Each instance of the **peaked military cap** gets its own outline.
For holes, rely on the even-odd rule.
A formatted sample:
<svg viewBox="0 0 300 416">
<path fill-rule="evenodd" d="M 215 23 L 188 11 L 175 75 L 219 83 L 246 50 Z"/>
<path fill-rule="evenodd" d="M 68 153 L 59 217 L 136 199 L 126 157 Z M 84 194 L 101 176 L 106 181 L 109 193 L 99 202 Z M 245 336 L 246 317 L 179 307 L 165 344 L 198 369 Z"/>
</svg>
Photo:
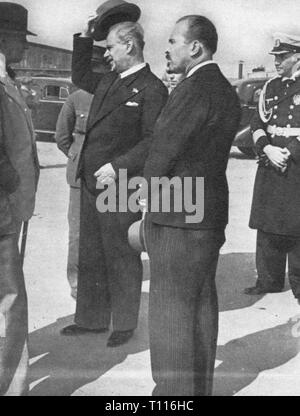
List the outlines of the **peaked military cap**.
<svg viewBox="0 0 300 416">
<path fill-rule="evenodd" d="M 274 46 L 270 54 L 275 55 L 280 54 L 291 53 L 289 52 L 296 53 L 300 53 L 300 36 L 290 34 L 286 34 L 278 32 L 274 34 L 274 39 L 275 41 Z"/>
</svg>

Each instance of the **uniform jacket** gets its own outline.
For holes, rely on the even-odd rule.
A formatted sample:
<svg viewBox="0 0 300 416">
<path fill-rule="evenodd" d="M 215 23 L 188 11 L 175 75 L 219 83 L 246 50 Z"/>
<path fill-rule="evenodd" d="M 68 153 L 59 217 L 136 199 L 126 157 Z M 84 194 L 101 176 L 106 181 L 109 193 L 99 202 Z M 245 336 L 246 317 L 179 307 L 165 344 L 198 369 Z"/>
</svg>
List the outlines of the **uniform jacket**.
<svg viewBox="0 0 300 416">
<path fill-rule="evenodd" d="M 36 189 L 39 175 L 39 167 L 36 148 L 34 131 L 31 119 L 30 111 L 24 101 L 18 89 L 9 77 L 0 79 L 0 161 L 0 234 L 12 231 L 12 217 L 20 221 L 25 221 L 31 218 L 34 210 Z"/>
<path fill-rule="evenodd" d="M 67 170 L 67 181 L 70 186 L 75 187 L 80 187 L 80 180 L 76 179 L 76 175 L 78 168 L 78 162 L 80 157 L 85 136 L 88 116 L 93 96 L 87 92 L 82 90 L 78 90 L 71 94 L 65 102 L 59 115 L 56 127 L 56 133 L 55 138 L 59 149 L 68 157 Z"/>
<path fill-rule="evenodd" d="M 232 87 L 222 74 L 218 66 L 213 62 L 198 69 L 189 77 L 179 83 L 172 93 L 155 126 L 152 145 L 144 170 L 145 179 L 150 183 L 151 177 L 188 178 L 204 177 L 204 217 L 202 221 L 190 224 L 186 222 L 186 215 L 189 215 L 184 208 L 179 213 L 172 210 L 172 199 L 170 212 L 151 212 L 151 202 L 149 208 L 149 219 L 158 224 L 177 227 L 196 229 L 221 229 L 226 226 L 228 219 L 228 188 L 226 176 L 227 163 L 231 145 L 238 128 L 240 117 L 240 106 L 238 97 Z M 194 180 L 192 190 L 194 196 L 196 184 Z"/>
<path fill-rule="evenodd" d="M 283 173 L 277 170 L 269 164 L 260 163 L 258 168 L 255 183 L 249 227 L 271 233 L 295 236 L 300 236 L 300 194 L 299 190 L 300 182 L 300 136 L 286 136 L 267 133 L 268 126 L 287 128 L 300 128 L 300 78 L 284 81 L 280 76 L 268 82 L 264 90 L 263 102 L 265 109 L 265 115 L 258 111 L 252 122 L 252 132 L 261 131 L 261 137 L 256 144 L 257 150 L 260 154 L 264 146 L 269 144 L 283 148 L 287 147 L 291 154 L 287 170 Z"/>
<path fill-rule="evenodd" d="M 114 170 L 118 173 L 118 169 L 126 169 L 129 177 L 142 173 L 144 162 L 151 142 L 153 129 L 156 120 L 168 97 L 168 91 L 161 81 L 151 72 L 148 66 L 120 81 L 119 85 L 113 86 L 118 74 L 111 72 L 105 75 L 93 73 L 91 69 L 92 47 L 92 40 L 88 38 L 81 38 L 75 35 L 74 40 L 73 62 L 72 67 L 72 78 L 74 84 L 94 95 L 87 125 L 87 132 L 80 164 L 80 176 L 84 178 L 90 191 L 95 192 L 96 181 L 93 173 L 106 163 L 112 163 Z"/>
</svg>

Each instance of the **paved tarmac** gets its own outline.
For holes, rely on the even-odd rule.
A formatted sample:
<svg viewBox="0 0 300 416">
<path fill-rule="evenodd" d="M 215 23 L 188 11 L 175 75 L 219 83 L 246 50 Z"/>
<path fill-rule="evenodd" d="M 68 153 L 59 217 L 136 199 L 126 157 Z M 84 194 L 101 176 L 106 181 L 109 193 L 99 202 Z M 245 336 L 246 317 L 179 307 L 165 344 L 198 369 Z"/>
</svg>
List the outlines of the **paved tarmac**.
<svg viewBox="0 0 300 416">
<path fill-rule="evenodd" d="M 62 327 L 73 322 L 75 303 L 71 297 L 66 277 L 67 239 L 68 233 L 67 222 L 68 189 L 65 179 L 65 158 L 56 148 L 55 144 L 38 143 L 40 162 L 43 166 L 38 193 L 35 214 L 30 224 L 27 250 L 24 268 L 29 302 L 30 344 L 30 396 L 127 396 L 150 396 L 154 385 L 151 377 L 147 322 L 147 313 L 149 289 L 149 278 L 148 261 L 144 258 L 145 268 L 139 326 L 132 340 L 124 346 L 114 349 L 105 348 L 108 335 L 88 335 L 72 337 L 62 337 L 59 332 Z M 256 279 L 255 262 L 255 232 L 247 228 L 257 161 L 245 158 L 237 150 L 233 150 L 229 163 L 228 174 L 230 190 L 230 222 L 226 232 L 227 240 L 221 252 L 217 275 L 220 309 L 220 325 L 214 387 L 214 396 L 254 396 L 300 395 L 300 307 L 292 296 L 288 283 L 283 293 L 252 297 L 246 296 L 242 292 L 245 287 L 253 285 Z"/>
</svg>

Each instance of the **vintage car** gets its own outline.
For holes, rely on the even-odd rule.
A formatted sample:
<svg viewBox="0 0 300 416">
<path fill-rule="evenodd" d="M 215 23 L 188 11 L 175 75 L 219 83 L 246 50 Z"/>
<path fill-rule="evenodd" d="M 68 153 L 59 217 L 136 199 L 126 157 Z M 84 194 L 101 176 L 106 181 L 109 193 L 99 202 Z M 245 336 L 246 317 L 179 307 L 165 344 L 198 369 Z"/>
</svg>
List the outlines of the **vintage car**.
<svg viewBox="0 0 300 416">
<path fill-rule="evenodd" d="M 265 78 L 249 78 L 236 81 L 232 83 L 236 89 L 241 102 L 242 110 L 242 116 L 240 124 L 239 130 L 233 142 L 233 146 L 237 146 L 240 151 L 250 157 L 255 157 L 254 146 L 252 135 L 250 131 L 250 124 L 252 117 L 253 117 L 257 107 L 261 91 L 268 78 L 264 77 Z"/>
<path fill-rule="evenodd" d="M 68 97 L 76 88 L 68 78 L 37 77 L 25 78 L 19 78 L 18 80 L 21 84 L 21 88 L 28 104 L 32 111 L 33 124 L 37 135 L 37 141 L 54 142 L 55 129 L 58 116 L 64 103 Z"/>
<path fill-rule="evenodd" d="M 32 117 L 38 141 L 55 142 L 54 137 L 57 119 L 62 106 L 68 97 L 76 88 L 68 78 L 36 77 L 19 79 L 24 89 L 24 94 L 27 95 L 27 101 L 32 110 Z M 250 157 L 255 157 L 252 136 L 250 130 L 250 122 L 256 110 L 261 90 L 268 78 L 248 78 L 232 82 L 232 85 L 235 87 L 240 99 L 242 108 L 242 117 L 239 130 L 234 140 L 233 145 L 238 147 L 240 151 Z M 33 95 L 28 92 L 33 92 Z"/>
</svg>

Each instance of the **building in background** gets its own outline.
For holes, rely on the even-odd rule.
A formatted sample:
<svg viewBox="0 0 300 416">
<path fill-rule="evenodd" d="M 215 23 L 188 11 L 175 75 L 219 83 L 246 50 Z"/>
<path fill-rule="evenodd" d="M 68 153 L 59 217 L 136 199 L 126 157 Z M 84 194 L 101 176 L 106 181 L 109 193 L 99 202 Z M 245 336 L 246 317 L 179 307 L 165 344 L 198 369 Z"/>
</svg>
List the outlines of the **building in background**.
<svg viewBox="0 0 300 416">
<path fill-rule="evenodd" d="M 28 48 L 22 61 L 14 66 L 17 76 L 29 76 L 60 77 L 67 78 L 71 77 L 71 71 L 72 51 L 65 49 L 37 43 L 28 42 Z M 105 64 L 103 56 L 105 52 L 105 48 L 97 46 L 93 48 L 97 52 L 94 59 L 99 61 L 98 72 L 107 72 L 107 64 Z"/>
</svg>

